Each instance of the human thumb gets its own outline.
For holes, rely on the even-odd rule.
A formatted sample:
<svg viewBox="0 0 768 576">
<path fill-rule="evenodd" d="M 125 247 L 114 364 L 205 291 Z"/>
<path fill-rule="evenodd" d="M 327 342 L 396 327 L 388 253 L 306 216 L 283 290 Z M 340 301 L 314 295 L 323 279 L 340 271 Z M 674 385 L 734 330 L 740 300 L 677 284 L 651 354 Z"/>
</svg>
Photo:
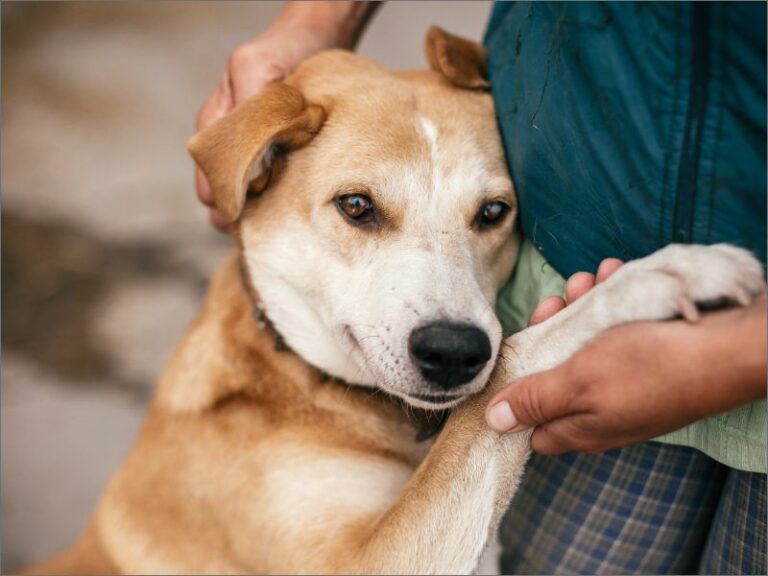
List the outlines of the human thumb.
<svg viewBox="0 0 768 576">
<path fill-rule="evenodd" d="M 563 378 L 562 371 L 556 368 L 523 378 L 512 383 L 494 397 L 489 403 L 485 414 L 488 425 L 499 433 L 515 432 L 552 421 L 568 413 L 571 395 L 567 389 L 567 381 Z"/>
</svg>

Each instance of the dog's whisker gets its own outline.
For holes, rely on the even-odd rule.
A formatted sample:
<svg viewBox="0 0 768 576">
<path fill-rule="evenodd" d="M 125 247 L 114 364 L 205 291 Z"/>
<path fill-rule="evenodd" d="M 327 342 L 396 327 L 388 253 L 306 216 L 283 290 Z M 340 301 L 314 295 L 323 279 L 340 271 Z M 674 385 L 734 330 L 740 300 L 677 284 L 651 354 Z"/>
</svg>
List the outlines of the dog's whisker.
<svg viewBox="0 0 768 576">
<path fill-rule="evenodd" d="M 359 342 L 365 340 L 372 338 L 379 338 L 381 341 L 382 337 L 376 334 L 374 334 L 372 335 L 366 336 L 359 338 L 358 339 Z"/>
</svg>

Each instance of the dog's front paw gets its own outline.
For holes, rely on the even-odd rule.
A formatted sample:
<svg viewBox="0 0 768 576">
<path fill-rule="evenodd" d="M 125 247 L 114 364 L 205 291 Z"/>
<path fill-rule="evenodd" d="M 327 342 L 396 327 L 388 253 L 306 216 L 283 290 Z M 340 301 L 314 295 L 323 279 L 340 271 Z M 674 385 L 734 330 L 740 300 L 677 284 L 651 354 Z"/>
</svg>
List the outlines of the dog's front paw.
<svg viewBox="0 0 768 576">
<path fill-rule="evenodd" d="M 630 320 L 645 320 L 662 319 L 678 315 L 694 321 L 698 316 L 698 306 L 730 303 L 746 306 L 765 290 L 762 265 L 747 251 L 727 244 L 707 245 L 671 245 L 645 258 L 628 263 L 619 270 L 606 282 L 617 305 L 621 307 Z"/>
<path fill-rule="evenodd" d="M 677 276 L 684 285 L 684 296 L 690 301 L 701 305 L 714 304 L 725 302 L 745 306 L 749 305 L 755 297 L 765 290 L 762 266 L 752 254 L 746 250 L 728 244 L 706 245 L 679 245 L 675 243 L 638 262 L 639 267 L 646 267 Z"/>
</svg>

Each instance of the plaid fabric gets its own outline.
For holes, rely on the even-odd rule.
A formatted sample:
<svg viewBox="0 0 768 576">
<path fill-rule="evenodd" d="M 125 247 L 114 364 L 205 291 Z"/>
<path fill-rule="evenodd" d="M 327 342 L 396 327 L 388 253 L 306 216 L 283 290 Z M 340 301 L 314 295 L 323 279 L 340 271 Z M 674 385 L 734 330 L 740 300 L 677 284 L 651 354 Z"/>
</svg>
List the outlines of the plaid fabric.
<svg viewBox="0 0 768 576">
<path fill-rule="evenodd" d="M 501 566 L 504 574 L 696 574 L 699 569 L 711 573 L 765 573 L 765 476 L 731 470 L 692 448 L 650 442 L 598 455 L 568 454 L 556 457 L 533 456 L 522 484 L 503 522 L 501 536 L 503 551 Z M 747 484 L 738 479 L 743 475 L 756 477 Z M 762 493 L 758 485 L 762 478 Z"/>
<path fill-rule="evenodd" d="M 766 475 L 735 470 L 731 470 L 725 483 L 720 501 L 701 561 L 699 574 L 768 574 L 766 544 L 767 488 Z"/>
</svg>

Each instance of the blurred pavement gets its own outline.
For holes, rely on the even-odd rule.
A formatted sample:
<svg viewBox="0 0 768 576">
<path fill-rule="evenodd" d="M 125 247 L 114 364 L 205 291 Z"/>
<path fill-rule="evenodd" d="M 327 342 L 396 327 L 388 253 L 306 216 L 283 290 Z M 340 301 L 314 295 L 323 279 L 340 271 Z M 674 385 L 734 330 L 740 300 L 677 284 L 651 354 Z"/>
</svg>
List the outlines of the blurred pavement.
<svg viewBox="0 0 768 576">
<path fill-rule="evenodd" d="M 194 193 L 191 163 L 183 145 L 191 134 L 195 113 L 216 83 L 230 50 L 265 28 L 280 8 L 281 2 L 67 3 L 7 3 L 2 4 L 2 335 L 1 442 L 2 570 L 3 574 L 69 546 L 83 526 L 106 482 L 124 457 L 140 425 L 145 404 L 165 360 L 199 306 L 209 274 L 230 246 L 229 240 L 211 229 Z M 389 4 L 380 9 L 359 51 L 393 67 L 423 67 L 422 39 L 429 25 L 438 24 L 455 33 L 479 39 L 490 10 L 489 2 L 413 2 Z"/>
</svg>

